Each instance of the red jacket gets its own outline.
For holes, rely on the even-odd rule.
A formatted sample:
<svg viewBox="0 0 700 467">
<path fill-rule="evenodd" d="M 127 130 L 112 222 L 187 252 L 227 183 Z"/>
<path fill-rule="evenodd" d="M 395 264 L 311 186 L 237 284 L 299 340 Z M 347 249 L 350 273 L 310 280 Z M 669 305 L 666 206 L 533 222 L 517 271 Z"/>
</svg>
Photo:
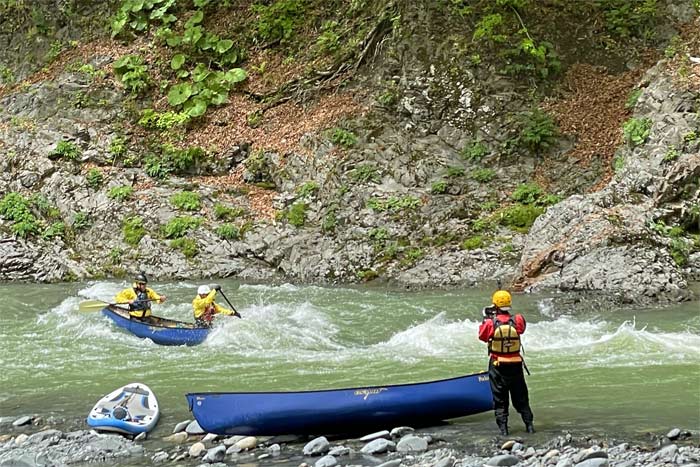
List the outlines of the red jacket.
<svg viewBox="0 0 700 467">
<path fill-rule="evenodd" d="M 516 331 L 521 335 L 525 332 L 526 326 L 525 318 L 520 314 L 513 315 L 506 313 L 500 313 L 494 316 L 499 322 L 506 323 L 512 318 L 515 324 Z M 488 342 L 493 336 L 495 331 L 493 320 L 489 318 L 483 320 L 479 328 L 478 336 L 481 341 Z M 503 357 L 516 356 L 520 353 L 502 355 Z M 492 353 L 491 358 L 497 359 Z"/>
</svg>

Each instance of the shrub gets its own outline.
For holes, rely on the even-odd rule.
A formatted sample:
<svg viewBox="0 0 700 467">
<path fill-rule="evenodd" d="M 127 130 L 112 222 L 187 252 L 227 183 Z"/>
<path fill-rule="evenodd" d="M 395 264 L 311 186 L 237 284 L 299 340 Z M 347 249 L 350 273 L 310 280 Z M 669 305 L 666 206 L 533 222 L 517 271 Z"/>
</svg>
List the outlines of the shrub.
<svg viewBox="0 0 700 467">
<path fill-rule="evenodd" d="M 198 252 L 197 244 L 195 240 L 190 238 L 177 238 L 170 241 L 170 245 L 172 248 L 180 250 L 186 258 L 191 258 L 195 256 Z"/>
<path fill-rule="evenodd" d="M 416 209 L 421 205 L 421 201 L 417 198 L 413 196 L 408 195 L 400 198 L 396 197 L 391 197 L 385 200 L 374 198 L 369 199 L 367 202 L 367 206 L 371 209 L 378 212 L 383 212 L 387 211 L 395 214 L 401 211 L 408 210 L 412 210 Z"/>
<path fill-rule="evenodd" d="M 520 232 L 527 232 L 534 222 L 536 218 L 544 212 L 544 209 L 540 207 L 532 205 L 528 205 L 516 204 L 505 209 L 501 212 L 500 219 L 501 224 Z"/>
<path fill-rule="evenodd" d="M 318 182 L 310 181 L 305 183 L 297 188 L 296 193 L 301 197 L 306 197 L 314 195 L 318 191 L 319 187 Z"/>
<path fill-rule="evenodd" d="M 180 216 L 172 219 L 165 225 L 161 228 L 163 233 L 166 238 L 180 238 L 190 231 L 200 226 L 202 222 L 202 219 L 189 216 Z"/>
<path fill-rule="evenodd" d="M 245 213 L 244 209 L 240 207 L 231 207 L 217 202 L 214 206 L 214 215 L 216 219 L 223 220 L 227 220 L 231 221 L 241 216 Z"/>
<path fill-rule="evenodd" d="M 294 225 L 296 227 L 300 227 L 304 225 L 306 217 L 307 204 L 299 202 L 292 205 L 289 210 L 286 216 L 290 224 Z"/>
<path fill-rule="evenodd" d="M 0 215 L 5 219 L 13 222 L 11 229 L 17 236 L 24 238 L 30 235 L 39 233 L 39 222 L 31 211 L 31 206 L 30 201 L 25 198 L 20 194 L 16 192 L 10 192 L 4 196 L 0 203 Z"/>
<path fill-rule="evenodd" d="M 143 223 L 143 219 L 139 216 L 132 216 L 124 219 L 122 223 L 122 231 L 125 243 L 136 247 L 146 232 Z"/>
<path fill-rule="evenodd" d="M 331 130 L 329 138 L 331 142 L 335 144 L 343 147 L 347 149 L 353 146 L 357 143 L 357 139 L 356 135 L 352 132 L 341 128 L 336 128 Z"/>
<path fill-rule="evenodd" d="M 42 236 L 43 239 L 51 239 L 57 237 L 64 237 L 66 232 L 66 227 L 64 222 L 54 222 L 43 231 Z"/>
<path fill-rule="evenodd" d="M 633 117 L 626 121 L 623 126 L 623 131 L 625 139 L 632 147 L 643 144 L 649 136 L 652 125 L 651 119 L 647 118 L 635 118 Z"/>
<path fill-rule="evenodd" d="M 512 199 L 523 204 L 534 204 L 542 195 L 542 190 L 537 184 L 531 183 L 526 183 L 518 186 L 511 195 Z"/>
<path fill-rule="evenodd" d="M 95 168 L 91 168 L 86 175 L 86 179 L 88 186 L 96 190 L 99 189 L 103 182 L 103 175 L 99 169 Z"/>
<path fill-rule="evenodd" d="M 448 167 L 447 172 L 447 176 L 451 178 L 454 178 L 463 176 L 465 172 L 463 167 L 450 166 L 452 167 Z"/>
<path fill-rule="evenodd" d="M 350 173 L 352 179 L 356 182 L 361 183 L 365 183 L 369 182 L 378 183 L 380 180 L 380 176 L 379 172 L 376 167 L 366 164 L 356 166 Z"/>
<path fill-rule="evenodd" d="M 491 181 L 495 176 L 495 170 L 488 168 L 480 168 L 472 171 L 470 175 L 472 179 L 480 183 L 487 183 Z"/>
<path fill-rule="evenodd" d="M 117 186 L 111 188 L 108 193 L 108 197 L 117 201 L 122 202 L 131 198 L 133 194 L 133 187 L 129 186 Z"/>
<path fill-rule="evenodd" d="M 433 182 L 431 188 L 431 192 L 434 194 L 443 194 L 447 191 L 448 185 L 444 180 L 440 180 L 440 181 Z"/>
<path fill-rule="evenodd" d="M 91 221 L 88 214 L 84 212 L 77 212 L 74 217 L 72 227 L 76 230 L 82 230 L 87 228 L 91 225 Z"/>
<path fill-rule="evenodd" d="M 170 199 L 171 203 L 177 208 L 189 211 L 194 211 L 198 210 L 201 206 L 201 202 L 200 195 L 197 193 L 189 191 L 184 191 L 179 193 L 174 194 Z"/>
<path fill-rule="evenodd" d="M 292 36 L 296 28 L 298 28 L 302 22 L 305 13 L 305 9 L 303 0 L 279 0 L 268 5 L 260 4 L 254 4 L 252 8 L 258 17 L 253 26 L 262 42 L 270 43 L 280 41 L 284 42 L 289 40 Z"/>
<path fill-rule="evenodd" d="M 175 112 L 171 111 L 163 112 L 158 112 L 153 109 L 149 108 L 142 111 L 138 124 L 147 129 L 152 129 L 164 131 L 169 130 L 176 126 L 186 125 L 190 121 L 191 117 L 186 112 Z"/>
<path fill-rule="evenodd" d="M 632 91 L 629 95 L 625 103 L 625 108 L 629 109 L 633 109 L 635 107 L 638 100 L 642 93 L 642 89 L 637 88 Z"/>
<path fill-rule="evenodd" d="M 519 143 L 536 152 L 549 147 L 555 143 L 558 135 L 558 130 L 553 118 L 539 109 L 537 109 L 520 115 L 520 122 L 522 126 L 518 139 Z"/>
<path fill-rule="evenodd" d="M 222 238 L 229 240 L 236 240 L 240 238 L 240 231 L 235 225 L 230 223 L 226 223 L 221 225 L 216 228 L 215 232 Z"/>
<path fill-rule="evenodd" d="M 56 148 L 47 156 L 52 159 L 60 159 L 58 158 L 74 161 L 78 159 L 82 155 L 80 150 L 75 143 L 68 141 L 61 140 L 63 141 L 58 142 Z"/>
<path fill-rule="evenodd" d="M 462 150 L 461 154 L 463 158 L 469 161 L 477 162 L 482 160 L 488 153 L 488 148 L 483 142 L 479 141 L 475 141 L 465 146 Z"/>
<path fill-rule="evenodd" d="M 460 245 L 462 249 L 467 250 L 472 250 L 482 248 L 488 244 L 485 238 L 479 235 L 465 239 Z"/>
<path fill-rule="evenodd" d="M 147 71 L 147 68 L 142 57 L 134 55 L 126 55 L 114 62 L 113 67 L 115 75 L 120 82 L 124 85 L 124 87 L 134 94 L 139 94 L 147 90 L 150 86 L 150 78 Z"/>
</svg>

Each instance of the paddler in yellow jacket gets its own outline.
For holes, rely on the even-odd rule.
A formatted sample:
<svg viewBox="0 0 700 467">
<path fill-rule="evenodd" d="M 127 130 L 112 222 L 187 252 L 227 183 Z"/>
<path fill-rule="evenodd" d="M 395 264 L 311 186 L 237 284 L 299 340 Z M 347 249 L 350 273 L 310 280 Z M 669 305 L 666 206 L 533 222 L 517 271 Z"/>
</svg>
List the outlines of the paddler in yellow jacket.
<svg viewBox="0 0 700 467">
<path fill-rule="evenodd" d="M 221 286 L 217 284 L 210 285 L 202 285 L 198 287 L 197 295 L 192 302 L 195 321 L 198 326 L 203 327 L 210 327 L 215 314 L 241 317 L 237 311 L 232 310 L 222 307 L 214 302 L 217 292 L 221 290 Z"/>
<path fill-rule="evenodd" d="M 166 300 L 166 296 L 157 294 L 153 289 L 147 287 L 148 279 L 144 273 L 140 273 L 135 277 L 133 286 L 123 290 L 116 295 L 115 302 L 118 303 L 129 304 L 129 313 L 132 318 L 140 319 L 146 321 L 151 315 L 151 302 L 157 302 L 162 303 Z"/>
</svg>

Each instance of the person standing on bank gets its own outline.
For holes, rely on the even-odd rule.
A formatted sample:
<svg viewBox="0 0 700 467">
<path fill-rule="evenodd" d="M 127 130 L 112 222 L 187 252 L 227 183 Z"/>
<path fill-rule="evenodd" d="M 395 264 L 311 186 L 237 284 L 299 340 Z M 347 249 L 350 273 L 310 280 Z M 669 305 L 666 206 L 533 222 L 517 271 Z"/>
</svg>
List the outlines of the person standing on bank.
<svg viewBox="0 0 700 467">
<path fill-rule="evenodd" d="M 162 303 L 166 300 L 166 296 L 157 294 L 153 289 L 147 287 L 148 279 L 144 273 L 140 273 L 135 276 L 133 286 L 123 290 L 116 295 L 115 302 L 120 303 L 129 304 L 129 313 L 130 317 L 146 321 L 150 321 L 151 311 L 151 302 L 157 302 Z"/>
<path fill-rule="evenodd" d="M 195 321 L 199 327 L 210 327 L 212 323 L 213 319 L 216 314 L 221 314 L 231 316 L 241 317 L 241 315 L 236 311 L 225 308 L 219 305 L 214 302 L 217 292 L 221 290 L 221 286 L 217 284 L 210 285 L 202 285 L 198 287 L 197 295 L 192 302 Z"/>
<path fill-rule="evenodd" d="M 528 433 L 534 433 L 533 414 L 529 404 L 528 390 L 523 372 L 524 362 L 520 353 L 521 349 L 520 335 L 524 334 L 526 327 L 526 322 L 522 314 L 510 315 L 512 298 L 511 294 L 504 290 L 498 290 L 493 294 L 491 307 L 484 308 L 482 312 L 484 318 L 479 328 L 478 336 L 480 340 L 488 343 L 489 361 L 489 378 L 493 396 L 496 421 L 502 435 L 508 435 L 508 424 L 509 396 L 515 409 L 520 413 Z"/>
</svg>

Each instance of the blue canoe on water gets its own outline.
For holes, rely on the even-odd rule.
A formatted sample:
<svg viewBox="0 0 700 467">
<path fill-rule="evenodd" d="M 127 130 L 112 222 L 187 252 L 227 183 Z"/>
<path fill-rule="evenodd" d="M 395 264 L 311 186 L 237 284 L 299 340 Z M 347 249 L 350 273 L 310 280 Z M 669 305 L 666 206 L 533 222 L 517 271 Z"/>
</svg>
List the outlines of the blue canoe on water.
<svg viewBox="0 0 700 467">
<path fill-rule="evenodd" d="M 491 391 L 487 372 L 421 383 L 328 390 L 293 392 L 203 393 L 191 393 L 186 395 L 190 409 L 198 423 L 206 432 L 225 435 L 340 434 L 364 432 L 374 429 L 390 429 L 398 425 L 423 426 L 444 420 L 492 410 L 493 406 Z"/>
<path fill-rule="evenodd" d="M 149 322 L 145 322 L 138 319 L 131 318 L 127 309 L 111 305 L 103 308 L 102 313 L 109 318 L 118 326 L 127 330 L 138 337 L 151 339 L 154 343 L 162 345 L 196 345 L 202 343 L 209 334 L 210 328 L 199 327 L 192 323 L 177 321 L 155 316 L 151 316 Z"/>
</svg>

